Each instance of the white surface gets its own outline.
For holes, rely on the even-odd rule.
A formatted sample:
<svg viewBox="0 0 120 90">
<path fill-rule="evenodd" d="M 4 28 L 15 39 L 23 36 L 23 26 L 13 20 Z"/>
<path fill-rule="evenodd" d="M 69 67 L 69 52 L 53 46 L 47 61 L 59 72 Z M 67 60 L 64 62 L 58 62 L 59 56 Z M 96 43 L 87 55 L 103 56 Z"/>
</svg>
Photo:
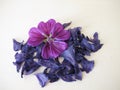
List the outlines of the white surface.
<svg viewBox="0 0 120 90">
<path fill-rule="evenodd" d="M 1 30 L 0 37 L 0 90 L 120 90 L 120 35 L 120 0 L 0 0 L 0 32 Z M 28 36 L 28 32 L 31 27 L 36 26 L 41 20 L 46 21 L 51 18 L 53 18 L 60 22 L 67 22 L 72 21 L 72 25 L 70 27 L 82 26 L 82 32 L 90 37 L 95 31 L 99 32 L 100 39 L 103 44 L 104 42 L 104 44 L 103 48 L 94 54 L 93 53 L 91 57 L 87 57 L 90 59 L 94 59 L 95 61 L 95 66 L 92 72 L 88 74 L 83 74 L 83 79 L 82 81 L 78 81 L 71 83 L 64 82 L 61 80 L 55 83 L 49 83 L 45 88 L 41 88 L 36 78 L 32 75 L 26 77 L 22 79 L 20 77 L 20 73 L 17 73 L 16 70 L 15 66 L 11 63 L 15 60 L 14 57 L 15 52 L 12 49 L 12 39 L 14 38 L 20 41 L 25 40 L 27 40 Z"/>
</svg>

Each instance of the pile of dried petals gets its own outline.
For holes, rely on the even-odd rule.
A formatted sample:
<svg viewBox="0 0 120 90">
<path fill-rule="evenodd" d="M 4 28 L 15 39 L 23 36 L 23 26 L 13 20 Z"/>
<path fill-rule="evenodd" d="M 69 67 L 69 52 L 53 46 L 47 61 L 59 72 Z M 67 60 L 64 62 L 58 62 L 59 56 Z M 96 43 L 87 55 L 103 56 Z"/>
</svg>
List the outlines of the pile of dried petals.
<svg viewBox="0 0 120 90">
<path fill-rule="evenodd" d="M 72 23 L 68 23 L 62 24 L 52 19 L 50 19 L 50 20 L 45 23 L 46 22 L 40 22 L 37 27 L 34 27 L 30 29 L 29 33 L 29 37 L 26 43 L 22 42 L 19 42 L 14 39 L 13 40 L 13 47 L 14 51 L 16 51 L 15 57 L 16 61 L 12 63 L 15 65 L 16 65 L 17 71 L 18 73 L 21 69 L 21 77 L 23 77 L 23 75 L 28 75 L 34 72 L 38 69 L 42 67 L 45 67 L 44 71 L 39 73 L 35 73 L 35 75 L 39 81 L 40 85 L 43 87 L 49 82 L 55 82 L 61 79 L 65 81 L 70 82 L 78 80 L 82 80 L 82 72 L 84 72 L 88 73 L 93 69 L 94 65 L 94 61 L 92 60 L 90 60 L 90 61 L 85 58 L 86 54 L 89 57 L 92 52 L 96 52 L 97 51 L 101 48 L 103 44 L 101 44 L 99 38 L 98 40 L 98 35 L 97 31 L 96 34 L 95 32 L 92 39 L 88 37 L 81 33 L 81 27 L 76 27 L 72 29 L 65 30 L 65 28 L 71 24 Z M 63 61 L 62 61 L 58 58 L 63 57 Z"/>
</svg>

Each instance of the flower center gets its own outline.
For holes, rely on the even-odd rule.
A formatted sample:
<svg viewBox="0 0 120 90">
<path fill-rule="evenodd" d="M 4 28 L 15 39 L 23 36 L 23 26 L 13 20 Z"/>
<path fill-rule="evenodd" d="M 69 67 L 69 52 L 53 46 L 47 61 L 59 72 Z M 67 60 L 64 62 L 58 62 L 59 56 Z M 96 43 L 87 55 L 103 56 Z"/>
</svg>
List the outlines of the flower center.
<svg viewBox="0 0 120 90">
<path fill-rule="evenodd" d="M 46 42 L 44 43 L 49 42 L 55 40 L 52 38 L 52 34 L 48 35 L 50 36 L 46 36 L 46 40 L 45 38 L 43 42 Z"/>
</svg>

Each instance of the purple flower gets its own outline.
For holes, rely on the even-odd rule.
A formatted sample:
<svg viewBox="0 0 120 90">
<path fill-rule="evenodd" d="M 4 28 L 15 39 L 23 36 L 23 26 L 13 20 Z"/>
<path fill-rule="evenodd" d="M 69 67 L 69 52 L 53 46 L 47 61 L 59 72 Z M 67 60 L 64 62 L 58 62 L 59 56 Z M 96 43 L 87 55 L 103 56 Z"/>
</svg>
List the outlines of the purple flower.
<svg viewBox="0 0 120 90">
<path fill-rule="evenodd" d="M 71 24 L 71 22 L 62 24 L 55 21 L 56 20 L 50 19 L 49 21 L 45 22 L 40 22 L 38 25 L 38 27 L 34 27 L 30 29 L 29 33 L 29 37 L 27 43 L 21 42 L 19 42 L 14 39 L 13 40 L 13 48 L 16 53 L 15 56 L 16 61 L 12 63 L 16 66 L 17 72 L 21 71 L 21 77 L 23 77 L 23 75 L 27 75 L 31 74 L 41 67 L 45 67 L 46 68 L 42 71 L 44 72 L 36 73 L 35 75 L 39 81 L 40 84 L 43 88 L 48 82 L 52 83 L 57 81 L 60 79 L 61 79 L 67 82 L 72 82 L 78 80 L 82 80 L 82 73 L 84 72 L 89 73 L 94 67 L 94 60 L 90 61 L 86 58 L 85 57 L 86 55 L 90 56 L 92 52 L 95 52 L 99 50 L 103 45 L 100 41 L 98 37 L 98 32 L 94 33 L 93 38 L 90 38 L 82 33 L 81 32 L 81 27 L 76 27 L 72 29 L 66 30 L 64 29 L 67 27 Z M 59 57 L 63 57 L 63 60 L 60 60 Z"/>
<path fill-rule="evenodd" d="M 45 59 L 54 58 L 58 57 L 63 51 L 67 49 L 68 46 L 66 42 L 64 41 L 67 40 L 68 40 L 70 36 L 70 32 L 68 30 L 64 30 L 64 29 L 63 25 L 59 23 L 52 19 L 50 19 L 50 20 L 45 23 L 46 22 L 41 22 L 39 23 L 37 28 L 35 27 L 31 28 L 29 32 L 28 46 L 29 45 L 34 47 L 35 46 L 41 45 L 40 44 L 43 42 L 45 42 L 45 44 L 42 48 L 41 56 Z"/>
</svg>

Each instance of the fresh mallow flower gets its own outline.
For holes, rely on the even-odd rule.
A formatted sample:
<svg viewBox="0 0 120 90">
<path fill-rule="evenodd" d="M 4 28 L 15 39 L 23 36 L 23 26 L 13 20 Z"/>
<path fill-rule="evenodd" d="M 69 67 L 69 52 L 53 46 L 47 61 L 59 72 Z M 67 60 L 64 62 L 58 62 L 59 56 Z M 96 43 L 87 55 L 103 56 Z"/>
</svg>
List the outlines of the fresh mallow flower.
<svg viewBox="0 0 120 90">
<path fill-rule="evenodd" d="M 45 59 L 54 58 L 58 57 L 64 50 L 66 50 L 68 46 L 66 42 L 64 41 L 68 40 L 70 36 L 70 32 L 68 30 L 64 30 L 64 26 L 60 23 L 55 21 L 56 20 L 51 19 L 49 20 L 45 23 L 46 22 L 41 22 L 39 23 L 37 28 L 35 27 L 31 28 L 29 32 L 28 46 L 29 45 L 35 47 L 33 46 L 37 46 L 44 42 L 45 43 L 43 47 L 42 48 L 41 56 Z"/>
</svg>

